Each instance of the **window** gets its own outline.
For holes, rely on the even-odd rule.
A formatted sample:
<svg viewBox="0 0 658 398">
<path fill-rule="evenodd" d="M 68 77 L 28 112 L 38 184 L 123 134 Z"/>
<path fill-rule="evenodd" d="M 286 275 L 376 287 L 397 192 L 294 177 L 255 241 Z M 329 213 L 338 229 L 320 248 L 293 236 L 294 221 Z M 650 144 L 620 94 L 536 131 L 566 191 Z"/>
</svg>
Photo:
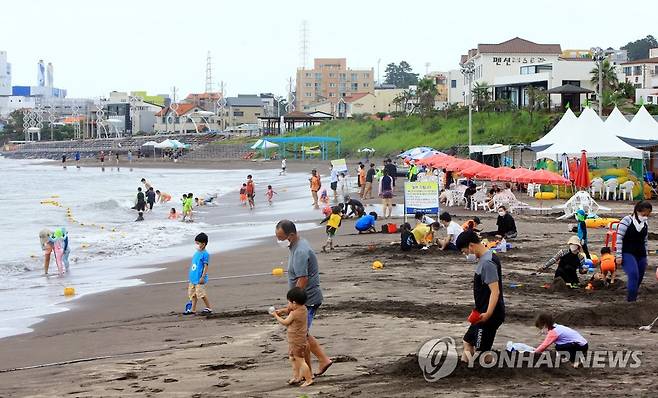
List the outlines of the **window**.
<svg viewBox="0 0 658 398">
<path fill-rule="evenodd" d="M 317 80 L 321 80 L 322 78 L 322 74 L 320 73 L 315 73 L 315 79 Z"/>
<path fill-rule="evenodd" d="M 363 87 L 369 87 L 369 83 L 363 83 Z"/>
<path fill-rule="evenodd" d="M 641 75 L 642 73 L 642 66 L 634 66 L 633 69 L 633 74 L 636 75 Z"/>
<path fill-rule="evenodd" d="M 654 74 L 658 74 L 658 65 L 657 65 L 655 66 L 654 67 Z"/>
<path fill-rule="evenodd" d="M 234 111 L 233 114 L 233 116 L 240 117 L 244 116 L 244 112 L 242 111 Z"/>
<path fill-rule="evenodd" d="M 635 86 L 633 87 L 638 88 L 642 88 L 642 85 L 638 83 L 633 85 Z"/>
<path fill-rule="evenodd" d="M 260 116 L 260 113 L 254 113 L 255 116 Z"/>
<path fill-rule="evenodd" d="M 358 75 L 355 73 L 351 73 L 351 80 L 355 81 L 358 80 Z"/>
<path fill-rule="evenodd" d="M 649 103 L 653 103 L 653 96 L 647 96 L 646 99 L 647 97 L 647 102 Z"/>
<path fill-rule="evenodd" d="M 456 88 L 457 86 L 457 80 L 453 80 L 455 79 L 451 80 L 450 87 L 452 88 Z"/>
<path fill-rule="evenodd" d="M 351 83 L 351 91 L 358 91 L 358 83 Z"/>
<path fill-rule="evenodd" d="M 335 88 L 336 86 L 336 84 L 334 83 L 329 83 L 329 87 L 331 88 Z"/>
<path fill-rule="evenodd" d="M 335 74 L 333 73 L 329 73 L 329 78 L 334 78 L 335 76 Z"/>
<path fill-rule="evenodd" d="M 365 79 L 369 79 L 370 75 L 369 73 L 364 73 L 363 76 Z"/>
<path fill-rule="evenodd" d="M 339 76 L 341 80 L 347 79 L 346 78 L 346 73 L 340 73 Z"/>
<path fill-rule="evenodd" d="M 309 72 L 306 72 L 305 75 L 305 77 L 309 78 L 313 75 Z"/>
<path fill-rule="evenodd" d="M 334 92 L 330 92 L 329 95 L 329 97 L 336 97 L 336 93 Z"/>
<path fill-rule="evenodd" d="M 631 74 L 632 68 L 630 67 L 623 67 L 623 72 L 625 76 L 630 76 Z"/>
<path fill-rule="evenodd" d="M 306 82 L 305 85 L 305 87 L 312 87 L 312 84 L 310 82 Z"/>
<path fill-rule="evenodd" d="M 303 95 L 306 97 L 311 97 L 312 95 L 312 93 L 308 92 Z"/>
</svg>

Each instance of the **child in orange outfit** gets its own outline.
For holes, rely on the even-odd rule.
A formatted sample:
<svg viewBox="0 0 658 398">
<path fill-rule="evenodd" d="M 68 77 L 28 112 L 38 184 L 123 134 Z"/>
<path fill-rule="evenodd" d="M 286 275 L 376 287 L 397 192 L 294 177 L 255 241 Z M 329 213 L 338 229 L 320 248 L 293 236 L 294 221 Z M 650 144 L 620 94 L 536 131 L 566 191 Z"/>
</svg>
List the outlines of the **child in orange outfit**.
<svg viewBox="0 0 658 398">
<path fill-rule="evenodd" d="M 247 202 L 246 187 L 246 183 L 243 183 L 241 188 L 239 192 L 240 196 L 240 202 L 242 206 L 246 206 Z"/>
<path fill-rule="evenodd" d="M 603 275 L 605 279 L 608 279 L 608 275 L 610 275 L 610 283 L 613 284 L 615 280 L 616 273 L 616 269 L 615 258 L 611 253 L 611 249 L 608 247 L 603 247 L 601 250 L 601 255 L 599 265 L 599 272 Z"/>
</svg>

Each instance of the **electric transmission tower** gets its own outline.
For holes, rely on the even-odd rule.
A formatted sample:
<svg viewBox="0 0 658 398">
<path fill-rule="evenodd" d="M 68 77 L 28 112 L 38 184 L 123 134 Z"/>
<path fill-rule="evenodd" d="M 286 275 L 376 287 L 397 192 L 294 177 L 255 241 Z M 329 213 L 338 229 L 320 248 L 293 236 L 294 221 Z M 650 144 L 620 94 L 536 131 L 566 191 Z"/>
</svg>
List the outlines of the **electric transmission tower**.
<svg viewBox="0 0 658 398">
<path fill-rule="evenodd" d="M 299 33 L 299 65 L 301 69 L 307 68 L 310 49 L 309 45 L 310 35 L 309 24 L 307 20 L 302 20 Z"/>
<path fill-rule="evenodd" d="M 212 92 L 213 85 L 212 84 L 212 69 L 211 54 L 209 50 L 207 54 L 206 71 L 205 90 L 206 94 Z"/>
</svg>

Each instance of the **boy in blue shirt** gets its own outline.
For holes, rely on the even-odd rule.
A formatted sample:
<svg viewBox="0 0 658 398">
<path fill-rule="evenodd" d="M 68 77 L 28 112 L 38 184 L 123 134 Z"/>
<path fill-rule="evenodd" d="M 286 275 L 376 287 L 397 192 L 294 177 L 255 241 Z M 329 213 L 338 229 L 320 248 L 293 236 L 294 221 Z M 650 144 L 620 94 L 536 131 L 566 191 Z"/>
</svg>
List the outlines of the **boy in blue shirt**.
<svg viewBox="0 0 658 398">
<path fill-rule="evenodd" d="M 355 228 L 359 231 L 359 234 L 366 232 L 376 232 L 375 224 L 377 217 L 377 212 L 371 212 L 363 216 L 357 220 L 355 224 Z"/>
<path fill-rule="evenodd" d="M 189 270 L 188 277 L 189 281 L 188 288 L 188 296 L 189 300 L 186 306 L 184 314 L 187 315 L 195 313 L 198 299 L 202 299 L 206 307 L 201 314 L 208 315 L 212 313 L 211 306 L 206 293 L 205 285 L 208 280 L 209 253 L 205 250 L 208 242 L 208 236 L 204 233 L 199 233 L 195 238 L 195 242 L 197 249 L 192 259 L 192 263 Z"/>
</svg>

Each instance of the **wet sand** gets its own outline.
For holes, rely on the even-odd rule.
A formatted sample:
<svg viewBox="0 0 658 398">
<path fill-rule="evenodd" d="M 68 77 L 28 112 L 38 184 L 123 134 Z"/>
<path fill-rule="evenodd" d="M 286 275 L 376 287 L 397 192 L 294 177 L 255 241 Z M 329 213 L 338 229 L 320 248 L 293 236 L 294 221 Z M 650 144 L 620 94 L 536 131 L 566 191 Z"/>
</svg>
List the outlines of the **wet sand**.
<svg viewBox="0 0 658 398">
<path fill-rule="evenodd" d="M 213 255 L 211 278 L 265 273 L 269 274 L 211 281 L 207 290 L 217 313 L 210 317 L 181 315 L 185 300 L 185 284 L 158 284 L 185 279 L 188 260 L 159 265 L 164 270 L 144 276 L 145 285 L 116 290 L 76 300 L 71 311 L 50 316 L 31 333 L 0 340 L 1 369 L 83 359 L 90 361 L 0 373 L 0 396 L 225 396 L 286 397 L 304 395 L 330 397 L 357 396 L 546 396 L 601 392 L 611 395 L 650 395 L 658 368 L 656 334 L 637 330 L 639 326 L 649 324 L 658 313 L 658 285 L 654 277 L 655 262 L 652 256 L 637 304 L 625 303 L 624 272 L 619 272 L 620 283 L 613 289 L 588 291 L 545 288 L 553 274 L 529 275 L 547 258 L 564 245 L 570 235 L 567 222 L 556 221 L 554 216 L 518 215 L 516 219 L 521 238 L 513 241 L 513 249 L 501 255 L 508 318 L 498 333 L 494 347 L 501 350 L 509 339 L 537 346 L 541 339 L 532 323 L 538 311 L 552 311 L 560 322 L 577 328 L 589 341 L 590 349 L 643 350 L 642 365 L 636 369 L 459 369 L 451 376 L 431 384 L 424 380 L 414 356 L 421 343 L 430 338 L 449 336 L 460 342 L 467 325 L 466 318 L 471 309 L 473 264 L 465 262 L 463 256 L 431 250 L 402 253 L 392 242 L 399 242 L 399 236 L 383 234 L 356 235 L 351 219 L 344 222 L 336 238 L 336 250 L 325 255 L 319 251 L 324 239 L 323 227 L 302 233 L 318 252 L 325 301 L 311 330 L 336 363 L 325 375 L 316 379 L 316 385 L 305 389 L 285 385 L 290 373 L 285 332 L 265 311 L 271 305 L 283 305 L 287 288 L 285 277 L 274 277 L 268 273 L 288 257 L 270 238 L 251 248 Z M 590 251 L 595 254 L 602 245 L 605 230 L 590 230 Z M 495 228 L 495 215 L 479 213 L 486 231 Z M 459 208 L 448 208 L 460 223 L 471 213 Z M 630 211 L 630 204 L 612 204 L 618 217 Z M 371 270 L 374 259 L 384 263 L 383 270 Z M 658 247 L 657 241 L 650 241 L 650 248 Z M 298 167 L 308 170 L 311 164 L 304 164 Z"/>
</svg>

